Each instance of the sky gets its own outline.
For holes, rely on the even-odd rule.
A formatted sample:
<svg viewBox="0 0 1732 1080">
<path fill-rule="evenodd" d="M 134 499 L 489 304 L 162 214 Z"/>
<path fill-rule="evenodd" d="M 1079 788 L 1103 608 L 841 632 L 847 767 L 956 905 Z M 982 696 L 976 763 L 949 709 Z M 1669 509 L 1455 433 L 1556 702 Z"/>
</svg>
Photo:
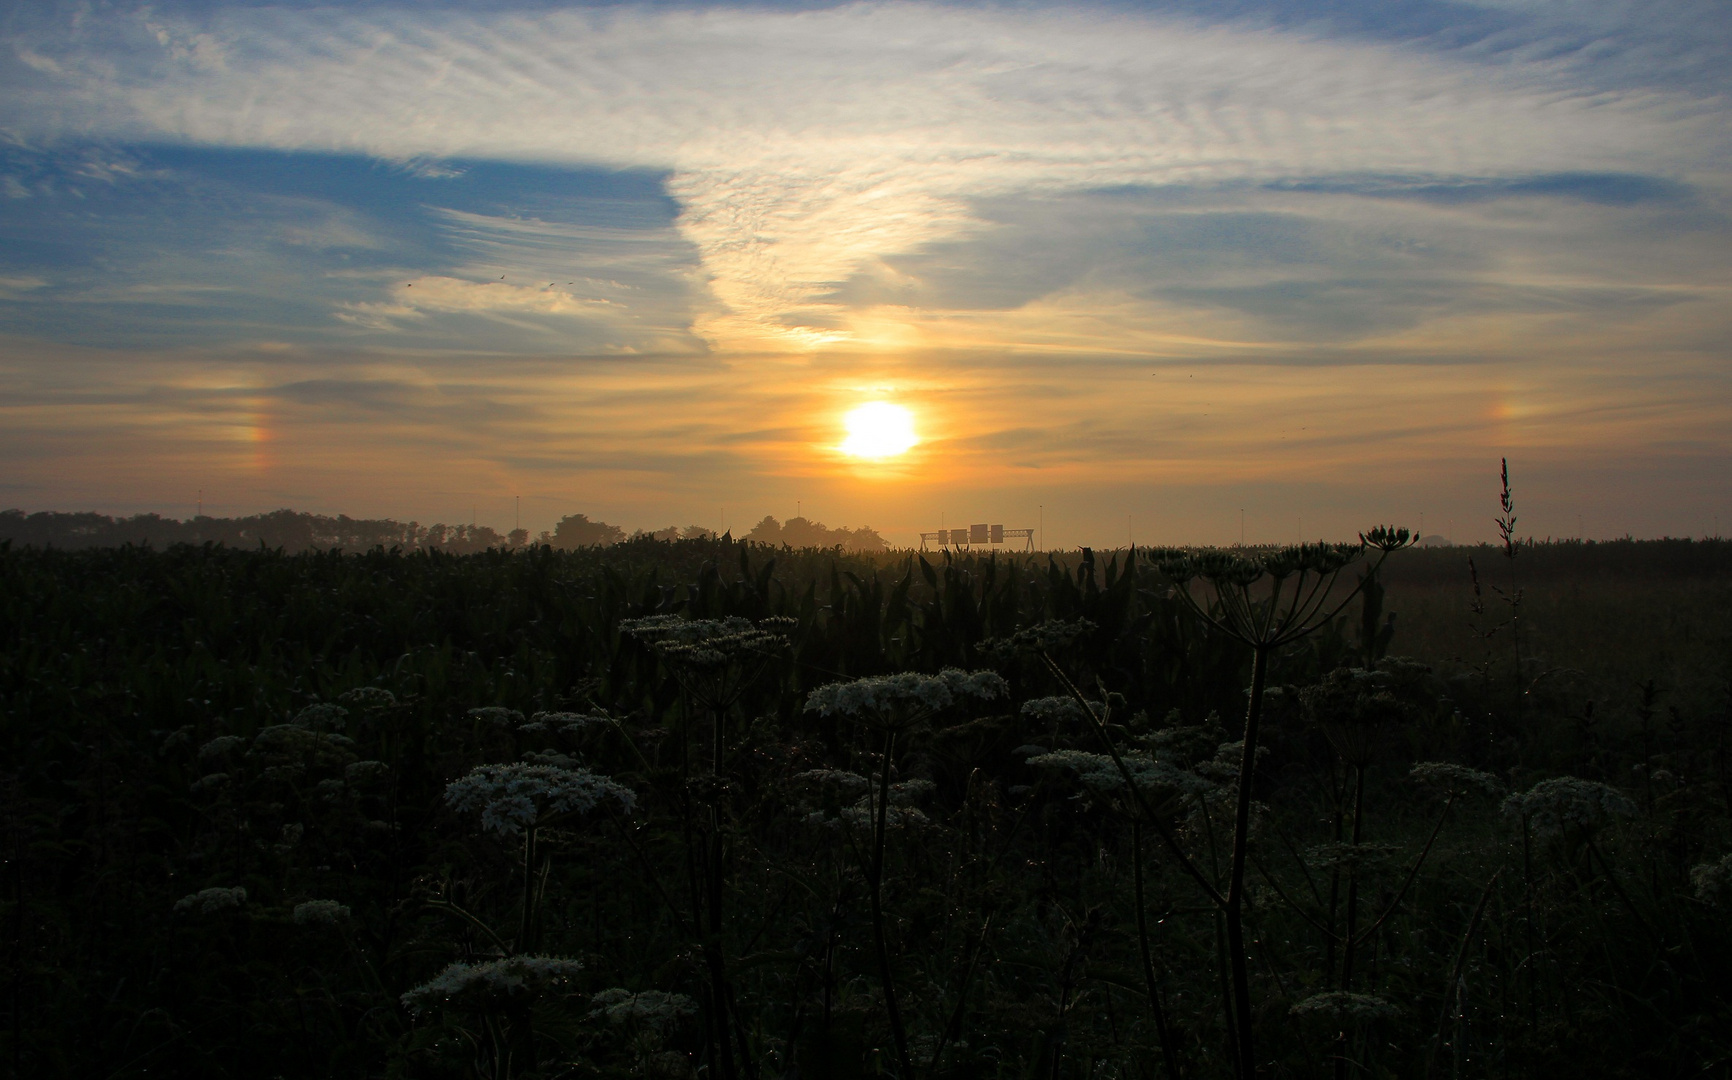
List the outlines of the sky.
<svg viewBox="0 0 1732 1080">
<path fill-rule="evenodd" d="M 1038 527 L 1045 547 L 1333 540 L 1385 521 L 1471 543 L 1494 536 L 1499 458 L 1508 457 L 1523 534 L 1590 537 L 1718 534 L 1732 516 L 1732 1 L 1323 0 L 1086 4 L 290 3 L 30 1 L 0 5 L 0 503 L 28 510 L 241 514 L 278 508 L 545 529 L 570 512 L 638 528 L 695 524 L 741 531 L 766 514 L 874 527 L 899 546 L 943 525 Z M 913 447 L 881 459 L 851 455 L 846 415 L 879 402 L 907 410 Z"/>
</svg>

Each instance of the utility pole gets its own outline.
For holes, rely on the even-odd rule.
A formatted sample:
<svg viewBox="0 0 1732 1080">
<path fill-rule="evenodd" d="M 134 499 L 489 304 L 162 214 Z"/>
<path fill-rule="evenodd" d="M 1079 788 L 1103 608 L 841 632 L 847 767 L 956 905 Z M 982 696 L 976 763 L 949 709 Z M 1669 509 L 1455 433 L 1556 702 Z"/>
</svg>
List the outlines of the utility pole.
<svg viewBox="0 0 1732 1080">
<path fill-rule="evenodd" d="M 1244 508 L 1240 508 L 1241 522 L 1241 536 L 1240 545 L 1243 549 L 1245 545 L 1245 513 Z"/>
<path fill-rule="evenodd" d="M 514 531 L 521 531 L 521 496 L 518 495 L 513 497 L 515 501 L 514 522 Z"/>
<path fill-rule="evenodd" d="M 1037 530 L 1039 534 L 1039 545 L 1041 550 L 1045 552 L 1044 541 L 1044 505 L 1039 503 L 1038 510 L 1038 515 Z"/>
</svg>

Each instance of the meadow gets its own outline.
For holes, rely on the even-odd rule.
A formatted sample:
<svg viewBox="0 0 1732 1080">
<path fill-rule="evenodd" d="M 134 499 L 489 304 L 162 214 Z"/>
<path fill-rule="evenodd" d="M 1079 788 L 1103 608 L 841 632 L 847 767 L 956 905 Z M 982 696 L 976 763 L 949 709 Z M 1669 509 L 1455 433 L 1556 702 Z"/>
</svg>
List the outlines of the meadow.
<svg viewBox="0 0 1732 1080">
<path fill-rule="evenodd" d="M 1371 547 L 1009 555 L 798 550 L 708 538 L 561 550 L 298 552 L 204 546 L 47 549 L 0 544 L 0 799 L 7 1010 L 0 1054 L 15 1076 L 937 1078 L 1732 1076 L 1732 542 L 1636 541 L 1416 549 L 1378 532 Z"/>
</svg>

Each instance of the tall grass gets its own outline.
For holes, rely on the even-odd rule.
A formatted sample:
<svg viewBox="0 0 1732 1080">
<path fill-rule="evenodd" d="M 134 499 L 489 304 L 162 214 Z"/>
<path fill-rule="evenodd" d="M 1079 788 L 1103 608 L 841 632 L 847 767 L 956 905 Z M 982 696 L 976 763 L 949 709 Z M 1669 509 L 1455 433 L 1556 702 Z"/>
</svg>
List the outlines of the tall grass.
<svg viewBox="0 0 1732 1080">
<path fill-rule="evenodd" d="M 212 548 L 0 551 L 0 797 L 7 1013 L 0 1056 L 18 1076 L 836 1076 L 965 1077 L 1726 1075 L 1732 1052 L 1732 934 L 1720 862 L 1732 849 L 1727 651 L 1730 553 L 1711 543 L 1524 546 L 1521 651 L 1479 648 L 1463 549 L 1397 550 L 1379 570 L 1379 617 L 1366 619 L 1365 595 L 1265 649 L 1258 705 L 1258 644 L 1234 633 L 1218 585 L 1186 595 L 1182 559 L 1090 551 L 1059 557 L 856 556 L 696 540 L 566 552 L 287 554 Z M 517 832 L 490 827 L 458 782 L 509 765 L 545 786 L 518 789 Z M 919 714 L 807 709 L 815 691 L 876 703 L 873 678 L 917 695 Z M 1004 680 L 999 696 L 922 690 L 947 667 Z M 630 794 L 584 807 L 553 801 L 585 775 Z M 1238 882 L 1237 937 L 1221 903 Z"/>
</svg>

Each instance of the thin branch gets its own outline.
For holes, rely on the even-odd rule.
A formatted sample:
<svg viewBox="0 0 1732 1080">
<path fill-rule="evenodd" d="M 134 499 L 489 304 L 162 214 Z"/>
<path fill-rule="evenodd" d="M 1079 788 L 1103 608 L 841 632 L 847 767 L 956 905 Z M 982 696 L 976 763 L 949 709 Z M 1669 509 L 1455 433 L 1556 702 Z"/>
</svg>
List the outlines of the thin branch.
<svg viewBox="0 0 1732 1080">
<path fill-rule="evenodd" d="M 1433 830 L 1424 847 L 1416 859 L 1401 888 L 1382 914 L 1370 925 L 1354 938 L 1352 944 L 1356 947 L 1368 940 L 1394 912 L 1415 880 L 1445 822 L 1457 796 L 1453 792 L 1446 803 Z"/>
</svg>

